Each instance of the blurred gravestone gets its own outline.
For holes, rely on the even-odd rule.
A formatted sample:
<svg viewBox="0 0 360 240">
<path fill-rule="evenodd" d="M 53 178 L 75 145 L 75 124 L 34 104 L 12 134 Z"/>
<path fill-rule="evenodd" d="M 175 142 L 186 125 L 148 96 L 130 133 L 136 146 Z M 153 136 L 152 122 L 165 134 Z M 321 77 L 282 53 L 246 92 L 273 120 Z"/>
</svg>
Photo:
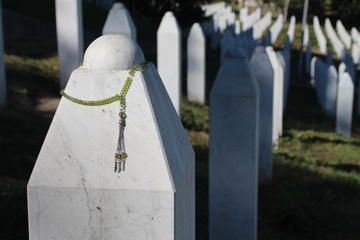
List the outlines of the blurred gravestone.
<svg viewBox="0 0 360 240">
<path fill-rule="evenodd" d="M 217 75 L 210 97 L 210 131 L 209 154 L 209 240 L 228 239 L 242 239 L 253 240 L 257 239 L 257 203 L 258 181 L 258 144 L 259 98 L 258 87 L 251 74 L 246 55 L 234 56 L 227 55 Z"/>
<path fill-rule="evenodd" d="M 85 54 L 84 65 L 73 72 L 65 91 L 66 95 L 61 100 L 42 147 L 28 184 L 29 240 L 48 239 L 170 239 L 195 239 L 195 191 L 194 152 L 170 99 L 152 62 L 145 65 L 143 70 L 133 71 L 128 69 L 144 63 L 144 57 L 140 48 L 130 38 L 120 35 L 104 35 L 91 44 Z M 125 171 L 114 173 L 114 153 L 118 146 L 126 146 L 127 159 Z M 126 95 L 126 114 L 120 114 L 119 102 L 116 98 L 126 86 L 129 77 L 134 79 Z M 81 104 L 70 97 L 87 100 L 97 100 L 104 105 Z M 126 117 L 125 133 L 122 124 Z M 109 96 L 113 95 L 116 101 L 112 102 Z"/>
<path fill-rule="evenodd" d="M 283 69 L 280 62 L 279 58 L 278 58 L 276 53 L 272 47 L 267 47 L 266 50 L 268 54 L 270 61 L 274 74 L 274 92 L 273 97 L 274 95 L 273 102 L 273 132 L 272 136 L 273 140 L 273 143 L 277 143 L 278 138 L 282 135 L 282 131 L 283 101 L 283 94 L 284 76 Z"/>
<path fill-rule="evenodd" d="M 354 91 L 354 86 L 353 82 L 349 73 L 339 69 L 339 75 L 338 92 L 336 110 L 336 131 L 337 133 L 347 137 L 351 137 L 352 114 L 353 109 Z"/>
<path fill-rule="evenodd" d="M 116 2 L 110 10 L 105 23 L 103 30 L 103 35 L 108 34 L 119 34 L 124 35 L 130 38 L 135 41 L 136 41 L 136 27 L 134 23 L 130 14 L 126 8 L 122 3 Z"/>
<path fill-rule="evenodd" d="M 332 116 L 335 116 L 336 112 L 336 100 L 337 96 L 338 80 L 338 74 L 335 67 L 333 65 L 329 65 L 327 69 L 328 73 L 327 74 L 326 85 L 324 89 L 325 99 L 325 106 L 324 106 L 326 113 Z"/>
<path fill-rule="evenodd" d="M 179 115 L 180 112 L 181 88 L 181 53 L 182 49 L 181 40 L 181 30 L 173 13 L 171 12 L 166 12 L 162 20 L 158 29 L 157 36 L 157 69 L 175 108 Z"/>
<path fill-rule="evenodd" d="M 60 88 L 64 88 L 70 75 L 72 71 L 78 67 L 82 61 L 83 55 L 83 35 L 82 12 L 82 0 L 55 0 L 56 14 L 57 41 L 58 45 L 59 64 L 60 78 Z"/>
<path fill-rule="evenodd" d="M 205 87 L 206 57 L 205 53 L 206 47 L 206 40 L 200 25 L 196 23 L 192 26 L 187 42 L 187 91 L 189 100 L 198 102 L 203 103 L 205 102 Z"/>
<path fill-rule="evenodd" d="M 271 180 L 272 176 L 272 137 L 273 111 L 274 77 L 274 72 L 272 68 L 270 60 L 264 47 L 259 45 L 255 50 L 250 61 L 250 68 L 258 84 L 259 88 L 260 99 L 260 103 L 259 132 L 260 137 L 259 140 L 259 149 L 261 149 L 259 152 L 259 178 L 260 182 L 267 182 Z"/>
</svg>

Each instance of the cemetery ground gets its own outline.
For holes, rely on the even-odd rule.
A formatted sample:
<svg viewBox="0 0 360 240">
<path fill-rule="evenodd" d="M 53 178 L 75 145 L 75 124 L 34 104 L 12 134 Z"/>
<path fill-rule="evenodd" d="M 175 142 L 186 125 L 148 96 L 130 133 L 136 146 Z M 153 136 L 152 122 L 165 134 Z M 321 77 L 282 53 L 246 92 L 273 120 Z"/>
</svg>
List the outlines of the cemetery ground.
<svg viewBox="0 0 360 240">
<path fill-rule="evenodd" d="M 285 127 L 283 136 L 273 151 L 274 159 L 273 182 L 260 186 L 259 199 L 259 239 L 280 239 L 327 239 L 331 240 L 360 239 L 359 227 L 360 223 L 360 123 L 358 117 L 354 117 L 353 138 L 345 138 L 334 134 L 335 124 L 334 119 L 326 117 L 317 104 L 315 93 L 306 79 L 297 80 L 294 71 L 284 118 Z M 9 94 L 9 108 L 0 110 L 0 147 L 1 151 L 0 172 L 0 240 L 28 240 L 26 194 L 26 185 L 59 100 L 57 72 L 57 58 L 48 54 L 23 54 L 12 55 L 7 55 L 6 60 Z M 208 106 L 189 102 L 183 99 L 181 114 L 183 122 L 196 152 L 196 195 L 197 239 L 207 239 L 208 185 Z M 212 67 L 214 72 L 210 75 L 215 75 L 217 67 Z M 292 52 L 293 59 L 296 59 L 296 52 Z M 296 66 L 295 60 L 292 66 Z"/>
</svg>

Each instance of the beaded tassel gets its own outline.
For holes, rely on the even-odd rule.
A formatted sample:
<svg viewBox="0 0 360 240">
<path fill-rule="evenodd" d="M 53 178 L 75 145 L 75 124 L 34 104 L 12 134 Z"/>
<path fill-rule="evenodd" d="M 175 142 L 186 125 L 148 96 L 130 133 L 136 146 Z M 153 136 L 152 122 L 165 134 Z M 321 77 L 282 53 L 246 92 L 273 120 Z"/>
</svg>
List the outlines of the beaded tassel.
<svg viewBox="0 0 360 240">
<path fill-rule="evenodd" d="M 119 118 L 120 116 L 119 125 L 119 135 L 116 153 L 115 154 L 115 161 L 114 172 L 120 173 L 121 171 L 125 171 L 125 163 L 128 155 L 125 151 L 124 133 L 126 125 L 126 120 L 127 116 L 125 112 L 126 110 L 126 100 L 125 98 L 132 83 L 135 73 L 144 69 L 146 65 L 144 64 L 135 66 L 130 69 L 129 74 L 122 88 L 120 93 L 105 99 L 97 100 L 84 100 L 77 98 L 71 96 L 67 94 L 62 89 L 60 92 L 61 95 L 70 101 L 79 104 L 87 106 L 99 106 L 109 104 L 116 101 L 120 101 L 120 109 Z"/>
<path fill-rule="evenodd" d="M 127 156 L 125 149 L 124 132 L 126 125 L 126 117 L 125 108 L 126 110 L 125 98 L 121 98 L 120 101 L 120 107 L 121 107 L 119 115 L 120 118 L 119 123 L 119 135 L 116 153 L 115 154 L 115 161 L 114 172 L 116 172 L 120 173 L 121 171 L 125 171 L 125 164 Z"/>
</svg>

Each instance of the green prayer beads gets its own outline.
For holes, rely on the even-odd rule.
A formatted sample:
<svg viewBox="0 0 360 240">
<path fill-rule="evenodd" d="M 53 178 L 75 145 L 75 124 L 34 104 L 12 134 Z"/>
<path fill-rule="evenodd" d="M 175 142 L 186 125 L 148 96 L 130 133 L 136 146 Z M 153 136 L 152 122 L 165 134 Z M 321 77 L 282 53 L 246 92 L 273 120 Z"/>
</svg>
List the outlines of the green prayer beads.
<svg viewBox="0 0 360 240">
<path fill-rule="evenodd" d="M 125 151 L 124 134 L 124 129 L 126 125 L 126 121 L 127 116 L 125 112 L 126 110 L 126 96 L 130 88 L 133 81 L 133 76 L 134 78 L 136 72 L 141 71 L 147 66 L 144 63 L 143 65 L 139 65 L 132 67 L 129 71 L 129 76 L 127 77 L 119 94 L 117 94 L 108 98 L 97 100 L 85 100 L 79 99 L 69 95 L 63 90 L 60 91 L 60 94 L 65 98 L 70 101 L 81 105 L 90 106 L 99 106 L 109 104 L 114 102 L 119 101 L 120 109 L 119 118 L 120 116 L 119 123 L 120 128 L 119 132 L 119 136 L 116 153 L 114 154 L 115 160 L 114 172 L 118 172 L 125 171 L 125 163 L 128 156 Z"/>
</svg>

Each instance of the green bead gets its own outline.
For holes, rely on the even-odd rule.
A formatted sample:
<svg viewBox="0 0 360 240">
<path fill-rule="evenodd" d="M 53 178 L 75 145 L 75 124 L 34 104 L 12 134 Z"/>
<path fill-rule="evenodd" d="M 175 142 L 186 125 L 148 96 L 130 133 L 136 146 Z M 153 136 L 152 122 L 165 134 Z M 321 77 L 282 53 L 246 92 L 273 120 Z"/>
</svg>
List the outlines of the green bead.
<svg viewBox="0 0 360 240">
<path fill-rule="evenodd" d="M 119 114 L 120 118 L 125 119 L 127 118 L 127 116 L 125 112 L 120 112 Z"/>
</svg>

